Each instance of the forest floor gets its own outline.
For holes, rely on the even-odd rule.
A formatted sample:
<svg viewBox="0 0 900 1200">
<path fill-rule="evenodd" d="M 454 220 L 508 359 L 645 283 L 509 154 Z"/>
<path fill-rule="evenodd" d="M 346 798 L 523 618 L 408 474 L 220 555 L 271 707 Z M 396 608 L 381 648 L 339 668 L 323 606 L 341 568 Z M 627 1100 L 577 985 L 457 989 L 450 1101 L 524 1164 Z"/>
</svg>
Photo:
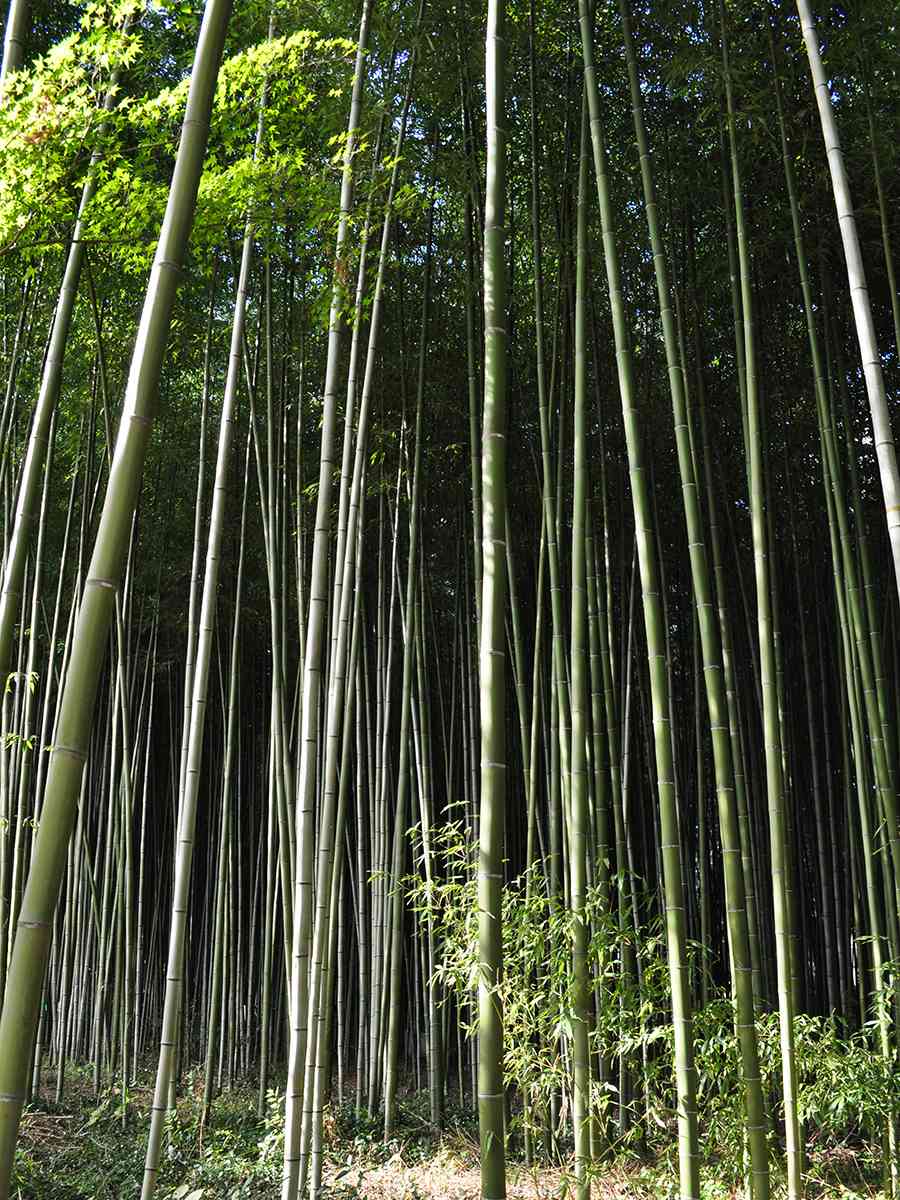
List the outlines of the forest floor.
<svg viewBox="0 0 900 1200">
<path fill-rule="evenodd" d="M 61 1106 L 44 1096 L 25 1111 L 12 1193 L 15 1200 L 138 1200 L 143 1167 L 151 1092 L 145 1085 L 124 1096 L 115 1088 L 96 1100 L 87 1074 L 72 1073 Z M 445 1132 L 437 1139 L 427 1119 L 427 1097 L 412 1096 L 401 1104 L 397 1135 L 386 1145 L 381 1139 L 380 1121 L 362 1117 L 348 1106 L 327 1112 L 324 1131 L 324 1195 L 331 1200 L 476 1200 L 480 1195 L 477 1130 L 473 1113 L 463 1110 L 449 1112 Z M 256 1117 L 256 1092 L 244 1087 L 225 1093 L 215 1101 L 209 1123 L 201 1128 L 201 1091 L 197 1077 L 188 1076 L 176 1118 L 169 1126 L 168 1151 L 163 1162 L 157 1194 L 159 1200 L 278 1200 L 281 1162 L 281 1105 L 273 1092 L 264 1118 Z M 813 1160 L 815 1171 L 808 1194 L 812 1200 L 873 1200 L 880 1192 L 869 1161 L 858 1151 L 833 1147 Z M 595 1200 L 655 1200 L 673 1195 L 671 1154 L 656 1158 L 606 1164 L 591 1188 Z M 572 1195 L 571 1175 L 563 1168 L 531 1169 L 513 1161 L 508 1163 L 507 1194 L 510 1200 L 564 1200 Z M 736 1193 L 713 1176 L 704 1182 L 703 1200 L 725 1200 Z"/>
</svg>

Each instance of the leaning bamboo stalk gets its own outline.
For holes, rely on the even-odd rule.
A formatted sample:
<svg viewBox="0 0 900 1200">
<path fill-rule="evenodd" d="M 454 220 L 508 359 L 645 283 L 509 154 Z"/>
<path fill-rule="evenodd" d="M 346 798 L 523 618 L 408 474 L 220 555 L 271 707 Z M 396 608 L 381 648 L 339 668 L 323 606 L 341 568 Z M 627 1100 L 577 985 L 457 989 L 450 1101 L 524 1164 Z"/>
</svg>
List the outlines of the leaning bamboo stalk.
<svg viewBox="0 0 900 1200">
<path fill-rule="evenodd" d="M 84 237 L 85 214 L 96 194 L 101 155 L 95 151 L 90 161 L 66 258 L 66 263 L 49 335 L 38 394 L 32 418 L 25 458 L 19 478 L 15 514 L 9 544 L 6 549 L 0 599 L 0 679 L 4 678 L 9 668 L 15 619 L 30 540 L 32 518 L 45 456 L 47 452 L 51 420 L 60 394 L 65 353 L 73 319 L 77 294 L 86 252 Z M 118 75 L 115 71 L 103 102 L 104 114 L 112 111 L 116 100 Z M 13 0 L 14 10 L 10 18 L 27 7 L 26 0 Z"/>
<path fill-rule="evenodd" d="M 846 266 L 856 330 L 875 438 L 875 445 L 893 561 L 896 586 L 900 595 L 900 476 L 884 381 L 852 199 L 838 129 L 809 0 L 797 0 L 797 7 L 809 63 L 825 146 Z"/>
<path fill-rule="evenodd" d="M 61 702 L 58 736 L 52 753 L 43 808 L 14 945 L 0 1027 L 0 1200 L 7 1200 L 14 1155 L 53 922 L 84 767 L 107 640 L 152 425 L 163 358 L 180 271 L 191 229 L 208 137 L 209 121 L 231 5 L 230 0 L 208 0 L 195 56 L 182 133 L 163 224 L 141 316 L 127 387 L 121 424 L 100 521 L 80 607 Z"/>
</svg>

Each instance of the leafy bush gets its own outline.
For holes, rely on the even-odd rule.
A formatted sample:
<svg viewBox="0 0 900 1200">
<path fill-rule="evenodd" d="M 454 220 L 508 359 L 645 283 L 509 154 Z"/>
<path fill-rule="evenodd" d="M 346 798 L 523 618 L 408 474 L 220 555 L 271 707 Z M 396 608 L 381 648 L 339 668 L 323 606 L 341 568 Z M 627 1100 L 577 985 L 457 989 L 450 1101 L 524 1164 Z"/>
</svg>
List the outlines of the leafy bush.
<svg viewBox="0 0 900 1200">
<path fill-rule="evenodd" d="M 533 1134 L 545 1127 L 554 1097 L 558 1099 L 561 1126 L 568 1116 L 570 1041 L 573 1014 L 572 939 L 575 917 L 548 890 L 536 869 L 508 882 L 503 890 L 504 973 L 495 991 L 504 1008 L 504 1075 L 522 1102 L 509 1128 L 512 1135 L 523 1129 Z M 675 1154 L 674 1046 L 664 939 L 659 922 L 623 930 L 596 887 L 588 892 L 585 917 L 590 927 L 588 962 L 593 985 L 594 1021 L 591 1035 L 596 1064 L 624 1059 L 639 1076 L 640 1095 L 630 1102 L 631 1131 L 611 1146 L 612 1153 L 632 1153 L 638 1145 L 660 1157 L 667 1171 Z M 900 1111 L 900 1068 L 877 1049 L 877 1021 L 856 1032 L 844 1032 L 836 1019 L 799 1014 L 795 1020 L 799 1118 L 814 1130 L 819 1144 L 836 1146 L 850 1139 L 876 1147 L 890 1115 Z M 431 922 L 440 952 L 435 974 L 445 997 L 453 997 L 461 1013 L 468 1014 L 467 1035 L 474 1036 L 479 964 L 477 942 L 477 891 L 474 852 L 458 823 L 435 836 L 438 869 L 430 882 L 416 876 L 405 882 L 419 917 Z M 703 1152 L 721 1188 L 739 1186 L 744 1172 L 744 1109 L 734 1005 L 728 996 L 717 996 L 694 1015 L 695 1058 Z M 757 1019 L 760 1067 L 775 1127 L 781 1106 L 781 1055 L 777 1012 L 761 1012 Z M 614 1071 L 611 1078 L 593 1080 L 592 1114 L 601 1124 L 618 1098 Z M 891 1004 L 887 991 L 877 1001 Z"/>
<path fill-rule="evenodd" d="M 515 1114 L 513 1129 L 537 1134 L 549 1119 L 552 1099 L 562 1097 L 562 1117 L 566 1115 L 569 1043 L 574 1013 L 574 987 L 570 968 L 575 917 L 558 899 L 548 894 L 543 876 L 534 868 L 506 884 L 503 897 L 504 971 L 496 992 L 504 1008 L 504 1074 L 523 1101 L 523 1112 Z M 674 1103 L 674 1084 L 668 1071 L 658 1071 L 655 1061 L 666 1037 L 665 1017 L 668 1007 L 668 976 L 661 930 L 658 921 L 637 930 L 620 928 L 618 918 L 605 907 L 599 888 L 588 889 L 584 916 L 590 928 L 588 958 L 593 984 L 594 1015 L 593 1046 L 596 1056 L 640 1059 L 642 1073 L 657 1083 L 657 1098 L 667 1105 Z M 472 850 L 458 822 L 435 834 L 435 849 L 443 870 L 430 882 L 414 876 L 405 882 L 413 904 L 423 919 L 431 922 L 441 951 L 435 975 L 444 994 L 455 997 L 470 1036 L 474 1036 L 479 965 L 477 945 L 477 888 Z M 607 1080 L 593 1087 L 594 1114 L 602 1119 L 616 1095 L 616 1088 Z"/>
</svg>

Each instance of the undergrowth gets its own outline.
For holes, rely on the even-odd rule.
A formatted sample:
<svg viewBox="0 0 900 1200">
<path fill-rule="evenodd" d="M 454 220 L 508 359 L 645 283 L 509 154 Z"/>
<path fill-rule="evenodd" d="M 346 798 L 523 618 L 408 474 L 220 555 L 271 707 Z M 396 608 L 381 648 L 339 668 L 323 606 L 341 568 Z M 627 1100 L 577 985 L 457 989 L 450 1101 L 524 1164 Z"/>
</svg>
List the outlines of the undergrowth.
<svg viewBox="0 0 900 1200">
<path fill-rule="evenodd" d="M 87 1075 L 70 1070 L 71 1084 L 63 1106 L 44 1100 L 30 1105 L 24 1114 L 11 1195 L 18 1200 L 137 1200 L 140 1194 L 151 1099 L 149 1080 L 124 1094 L 118 1087 L 95 1099 Z M 216 1097 L 208 1123 L 202 1127 L 201 1082 L 191 1075 L 168 1123 L 157 1195 L 160 1200 L 269 1200 L 278 1194 L 282 1170 L 284 1102 L 281 1090 L 270 1090 L 263 1119 L 257 1118 L 257 1091 L 247 1084 Z M 375 1170 L 390 1161 L 412 1164 L 428 1163 L 438 1143 L 428 1117 L 428 1096 L 411 1096 L 400 1104 L 397 1134 L 385 1143 L 382 1138 L 382 1120 L 347 1105 L 329 1107 L 323 1123 L 327 1195 L 348 1198 L 358 1194 L 360 1172 Z M 449 1110 L 442 1138 L 444 1145 L 454 1144 L 465 1157 L 477 1156 L 477 1118 L 470 1112 Z"/>
<path fill-rule="evenodd" d="M 25 1113 L 12 1194 L 18 1200 L 137 1200 L 140 1193 L 151 1093 L 148 1079 L 125 1095 L 117 1088 L 95 1100 L 87 1076 L 74 1075 L 63 1108 L 47 1102 L 31 1105 Z M 437 1136 L 430 1122 L 428 1095 L 410 1095 L 401 1100 L 396 1136 L 384 1143 L 381 1119 L 346 1105 L 328 1108 L 324 1122 L 325 1197 L 336 1199 L 426 1200 L 478 1195 L 478 1119 L 471 1109 L 448 1108 L 443 1132 Z M 264 1118 L 256 1117 L 256 1090 L 247 1084 L 216 1098 L 209 1123 L 202 1129 L 199 1079 L 190 1076 L 169 1125 L 158 1191 L 159 1200 L 274 1200 L 281 1190 L 283 1095 L 271 1090 Z M 808 1137 L 807 1196 L 824 1200 L 873 1200 L 880 1192 L 880 1148 L 857 1136 L 838 1137 L 826 1130 Z M 674 1195 L 676 1146 L 663 1129 L 641 1155 L 632 1146 L 597 1163 L 594 1195 L 635 1200 L 654 1200 Z M 510 1196 L 545 1200 L 572 1195 L 563 1144 L 556 1165 L 530 1169 L 523 1162 L 512 1119 L 509 1161 Z M 733 1179 L 708 1140 L 701 1200 L 721 1200 L 736 1195 Z M 782 1191 L 783 1179 L 773 1177 L 774 1192 Z"/>
</svg>

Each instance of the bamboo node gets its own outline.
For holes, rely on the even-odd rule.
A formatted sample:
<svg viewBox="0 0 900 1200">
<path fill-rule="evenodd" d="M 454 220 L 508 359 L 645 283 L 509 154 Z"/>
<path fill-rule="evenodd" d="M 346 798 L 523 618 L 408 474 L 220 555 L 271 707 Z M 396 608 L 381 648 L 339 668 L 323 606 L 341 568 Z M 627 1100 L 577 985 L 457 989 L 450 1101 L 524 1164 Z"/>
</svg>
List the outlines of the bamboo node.
<svg viewBox="0 0 900 1200">
<path fill-rule="evenodd" d="M 59 744 L 55 744 L 53 748 L 53 753 L 67 755 L 78 760 L 83 763 L 87 761 L 87 752 L 78 748 Z"/>
</svg>

